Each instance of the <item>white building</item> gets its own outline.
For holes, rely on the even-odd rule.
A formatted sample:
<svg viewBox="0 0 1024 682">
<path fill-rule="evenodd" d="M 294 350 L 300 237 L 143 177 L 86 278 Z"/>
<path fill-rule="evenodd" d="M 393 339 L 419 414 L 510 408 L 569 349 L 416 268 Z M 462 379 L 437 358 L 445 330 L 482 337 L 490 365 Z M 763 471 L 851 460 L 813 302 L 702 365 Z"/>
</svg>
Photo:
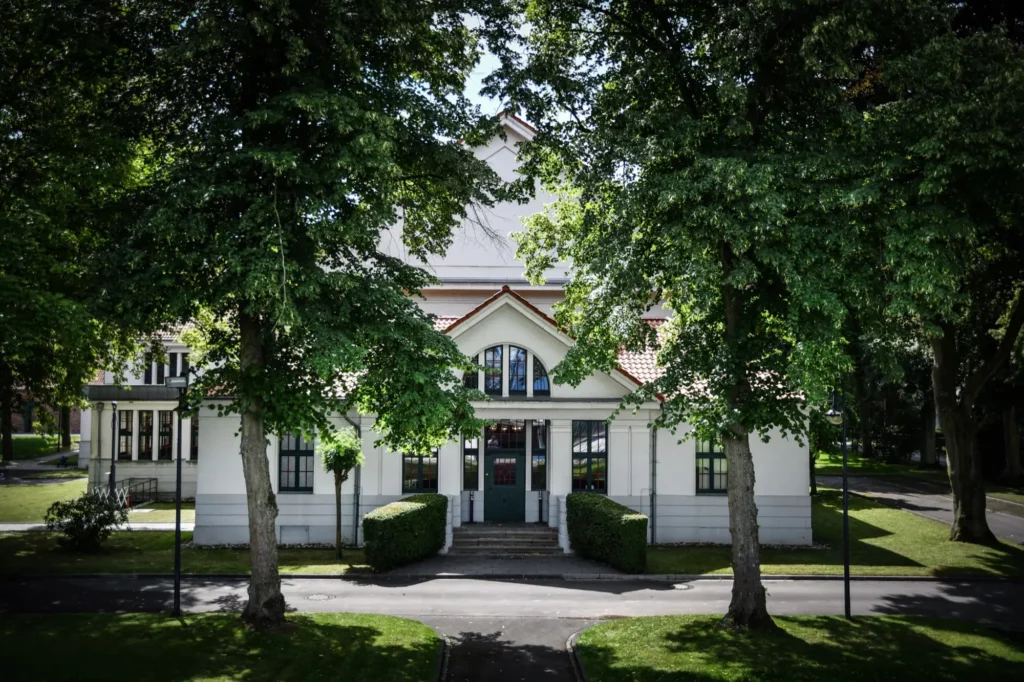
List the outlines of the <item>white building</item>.
<svg viewBox="0 0 1024 682">
<path fill-rule="evenodd" d="M 477 522 L 540 522 L 559 529 L 562 547 L 567 547 L 564 525 L 565 495 L 575 491 L 596 491 L 649 516 L 652 542 L 730 542 L 726 494 L 727 468 L 720 447 L 688 439 L 685 424 L 674 434 L 647 428 L 661 407 L 656 401 L 607 422 L 621 398 L 658 373 L 652 354 L 623 357 L 619 371 L 595 374 L 576 388 L 551 383 L 547 371 L 561 361 L 572 342 L 550 318 L 551 305 L 560 299 L 565 270 L 555 269 L 545 286 L 528 285 L 508 234 L 521 228 L 520 217 L 540 211 L 551 198 L 540 196 L 528 205 L 502 205 L 477 218 L 486 228 L 468 223 L 444 258 L 427 264 L 442 282 L 424 293 L 423 309 L 437 316 L 437 325 L 484 368 L 466 379 L 490 396 L 474 406 L 478 416 L 493 422 L 478 438 L 445 444 L 432 456 L 410 456 L 376 447 L 373 416 L 354 413 L 333 417 L 337 427 L 358 426 L 367 462 L 343 485 L 343 534 L 346 542 L 362 544 L 361 519 L 368 511 L 413 493 L 428 491 L 449 495 L 453 528 L 472 519 Z M 217 417 L 213 398 L 203 406 L 198 431 L 184 423 L 183 452 L 186 458 L 184 495 L 196 497 L 196 544 L 245 543 L 248 539 L 246 495 L 239 451 L 238 416 Z M 269 437 L 268 458 L 279 509 L 278 534 L 281 543 L 333 542 L 335 518 L 333 476 L 323 471 L 311 443 L 289 437 Z M 767 443 L 752 437 L 761 541 L 774 544 L 808 544 L 812 541 L 807 448 L 774 432 Z M 164 453 L 176 453 L 176 416 L 171 416 L 170 442 L 159 428 L 175 401 L 168 389 L 143 384 L 163 382 L 155 366 L 128 394 L 111 386 L 89 388 L 94 403 L 119 399 L 119 409 L 131 411 L 118 437 L 137 443 L 118 465 L 118 476 L 158 477 L 160 492 L 173 492 L 173 470 Z M 507 140 L 496 139 L 477 153 L 508 180 L 516 173 L 516 144 L 533 134 L 528 125 L 513 117 L 503 117 Z M 110 421 L 96 405 L 90 439 L 81 450 L 107 454 L 89 466 L 100 484 L 110 465 Z M 393 239 L 385 247 L 402 256 L 400 239 Z M 168 352 L 182 354 L 187 350 L 168 339 Z M 180 361 L 162 368 L 165 375 L 181 370 Z"/>
</svg>

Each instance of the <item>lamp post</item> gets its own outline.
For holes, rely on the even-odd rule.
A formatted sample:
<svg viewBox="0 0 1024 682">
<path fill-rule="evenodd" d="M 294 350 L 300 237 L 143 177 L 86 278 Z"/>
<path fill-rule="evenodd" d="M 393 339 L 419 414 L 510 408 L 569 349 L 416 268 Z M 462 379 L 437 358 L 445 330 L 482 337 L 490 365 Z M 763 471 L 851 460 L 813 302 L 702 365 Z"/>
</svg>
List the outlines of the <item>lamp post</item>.
<svg viewBox="0 0 1024 682">
<path fill-rule="evenodd" d="M 848 500 L 847 437 L 847 424 L 845 418 L 845 397 L 841 390 L 833 388 L 833 405 L 825 414 L 825 418 L 831 425 L 842 426 L 842 476 L 843 536 L 844 588 L 844 606 L 846 619 L 851 619 L 850 574 L 850 544 Z"/>
<path fill-rule="evenodd" d="M 112 407 L 111 420 L 111 466 L 109 476 L 109 494 L 111 499 L 114 500 L 116 481 L 117 436 L 117 422 L 118 414 L 117 409 L 118 405 L 116 400 L 110 402 Z"/>
<path fill-rule="evenodd" d="M 185 407 L 185 398 L 188 387 L 188 380 L 187 376 L 169 377 L 165 378 L 165 386 L 178 390 L 178 409 L 176 480 L 175 511 L 175 538 L 174 561 L 174 601 L 172 614 L 176 617 L 180 617 L 181 547 L 181 490 L 182 468 L 182 418 Z"/>
</svg>

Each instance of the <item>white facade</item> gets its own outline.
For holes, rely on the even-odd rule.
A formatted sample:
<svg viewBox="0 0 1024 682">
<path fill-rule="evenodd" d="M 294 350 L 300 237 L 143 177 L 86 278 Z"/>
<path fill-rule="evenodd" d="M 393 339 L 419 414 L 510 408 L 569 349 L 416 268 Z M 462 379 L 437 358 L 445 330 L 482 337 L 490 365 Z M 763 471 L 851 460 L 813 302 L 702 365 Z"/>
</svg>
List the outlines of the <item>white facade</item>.
<svg viewBox="0 0 1024 682">
<path fill-rule="evenodd" d="M 464 353 L 484 364 L 488 349 L 501 347 L 501 390 L 474 406 L 479 417 L 507 424 L 507 432 L 483 431 L 476 447 L 476 469 L 467 467 L 463 442 L 451 442 L 438 449 L 436 465 L 375 446 L 374 416 L 354 413 L 332 417 L 336 426 L 358 425 L 366 461 L 342 487 L 343 535 L 346 542 L 362 544 L 361 519 L 368 511 L 409 494 L 410 481 L 449 496 L 451 526 L 473 521 L 512 520 L 544 523 L 559 528 L 562 547 L 569 549 L 564 526 L 565 496 L 576 490 L 591 488 L 649 516 L 652 543 L 730 542 L 726 494 L 701 484 L 720 479 L 698 476 L 697 445 L 684 424 L 674 434 L 648 429 L 661 406 L 656 401 L 617 416 L 604 431 L 586 424 L 604 423 L 638 382 L 625 372 L 593 375 L 577 387 L 550 384 L 550 395 L 534 390 L 534 366 L 539 363 L 549 370 L 561 361 L 572 342 L 548 318 L 553 304 L 562 298 L 565 267 L 554 268 L 545 287 L 528 286 L 508 233 L 522 229 L 521 217 L 543 210 L 552 197 L 539 194 L 529 205 L 503 204 L 478 217 L 488 229 L 472 222 L 463 228 L 446 256 L 425 264 L 442 282 L 423 292 L 422 308 L 435 316 Z M 213 399 L 201 408 L 197 460 L 188 466 L 196 501 L 196 544 L 240 544 L 248 542 L 247 507 L 239 450 L 239 417 L 218 415 Z M 810 544 L 811 513 L 807 448 L 774 432 L 766 443 L 752 437 L 761 541 L 773 544 Z M 279 509 L 278 536 L 281 543 L 333 542 L 335 516 L 333 476 L 324 472 L 314 451 L 305 465 L 302 453 L 280 455 L 280 438 L 270 435 L 266 454 Z M 507 140 L 497 139 L 477 152 L 508 180 L 516 173 L 516 144 L 532 134 L 528 126 L 513 118 L 505 118 Z M 109 466 L 109 411 L 92 420 L 93 452 L 104 452 Z M 526 352 L 525 391 L 515 394 L 509 357 L 513 346 Z M 535 424 L 545 426 L 544 471 L 533 474 L 543 448 L 532 432 Z M 293 473 L 287 477 L 298 490 L 287 490 L 280 477 L 297 466 L 310 466 L 311 476 Z M 396 230 L 382 246 L 392 253 L 406 258 Z M 162 463 L 131 463 L 140 470 L 159 467 Z M 479 371 L 476 385 L 485 389 L 485 371 Z M 587 449 L 604 450 L 591 457 L 577 450 Z M 487 439 L 510 447 L 494 450 Z M 581 428 L 594 428 L 587 437 L 578 436 Z M 170 409 L 145 403 L 144 409 Z M 121 403 L 135 410 L 141 405 Z"/>
</svg>

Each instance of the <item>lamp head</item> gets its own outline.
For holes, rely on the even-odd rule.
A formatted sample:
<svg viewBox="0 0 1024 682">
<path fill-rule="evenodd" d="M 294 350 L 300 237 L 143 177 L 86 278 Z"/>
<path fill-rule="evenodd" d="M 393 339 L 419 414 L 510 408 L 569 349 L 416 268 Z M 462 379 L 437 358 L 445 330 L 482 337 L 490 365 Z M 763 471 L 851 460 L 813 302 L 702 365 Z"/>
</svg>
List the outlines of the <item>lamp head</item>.
<svg viewBox="0 0 1024 682">
<path fill-rule="evenodd" d="M 838 426 L 842 424 L 844 419 L 844 415 L 839 403 L 839 397 L 838 390 L 834 389 L 833 392 L 833 403 L 829 410 L 825 411 L 825 418 L 831 425 Z"/>
<path fill-rule="evenodd" d="M 176 376 L 174 377 L 167 377 L 165 380 L 165 386 L 169 388 L 182 389 L 186 389 L 188 386 L 188 376 Z"/>
<path fill-rule="evenodd" d="M 118 404 L 119 403 L 115 400 L 112 400 L 111 402 L 111 406 L 113 410 L 117 410 Z"/>
</svg>

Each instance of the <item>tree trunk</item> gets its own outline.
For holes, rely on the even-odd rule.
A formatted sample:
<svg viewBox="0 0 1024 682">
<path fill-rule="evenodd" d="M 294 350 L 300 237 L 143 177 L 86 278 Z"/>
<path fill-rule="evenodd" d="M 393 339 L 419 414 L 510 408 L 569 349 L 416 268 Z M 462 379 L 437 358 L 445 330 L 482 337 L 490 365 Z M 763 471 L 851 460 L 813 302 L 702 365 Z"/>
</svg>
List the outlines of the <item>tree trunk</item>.
<svg viewBox="0 0 1024 682">
<path fill-rule="evenodd" d="M 1003 410 L 1002 416 L 1004 435 L 1004 449 L 1006 461 L 1003 477 L 1013 483 L 1018 482 L 1024 473 L 1022 469 L 1020 432 L 1016 415 L 1016 406 L 1011 405 Z"/>
<path fill-rule="evenodd" d="M 0 434 L 2 434 L 2 462 L 13 462 L 13 429 L 12 414 L 14 403 L 13 373 L 6 363 L 0 361 Z"/>
<path fill-rule="evenodd" d="M 336 553 L 338 558 L 342 558 L 343 554 L 342 529 L 342 504 L 341 500 L 342 494 L 342 484 L 344 480 L 339 472 L 335 472 L 334 478 L 336 498 Z"/>
<path fill-rule="evenodd" d="M 812 449 L 809 448 L 809 453 L 810 495 L 814 496 L 818 494 L 815 471 L 815 454 Z"/>
<path fill-rule="evenodd" d="M 278 509 L 272 488 L 267 455 L 262 400 L 257 398 L 244 404 L 241 414 L 241 453 L 247 496 L 250 538 L 251 576 L 248 592 L 249 598 L 241 618 L 256 629 L 284 623 L 285 603 L 280 587 L 275 525 Z M 257 317 L 244 313 L 239 313 L 240 337 L 240 366 L 243 376 L 254 376 L 264 371 L 263 323 Z"/>
<path fill-rule="evenodd" d="M 60 434 L 61 445 L 63 449 L 70 450 L 72 441 L 71 438 L 71 407 L 64 406 L 60 408 L 60 419 L 61 423 Z"/>
<path fill-rule="evenodd" d="M 923 432 L 922 436 L 921 459 L 920 464 L 924 467 L 938 467 L 938 462 L 936 447 L 936 437 L 935 433 L 936 421 L 936 404 L 930 393 L 926 395 L 922 411 Z"/>
<path fill-rule="evenodd" d="M 731 435 L 723 438 L 728 470 L 728 503 L 732 549 L 733 586 L 731 602 L 724 621 L 731 626 L 760 630 L 773 629 L 775 625 L 767 610 L 766 601 L 766 592 L 761 582 L 757 512 L 754 496 L 755 476 L 748 435 L 739 436 Z"/>
</svg>

